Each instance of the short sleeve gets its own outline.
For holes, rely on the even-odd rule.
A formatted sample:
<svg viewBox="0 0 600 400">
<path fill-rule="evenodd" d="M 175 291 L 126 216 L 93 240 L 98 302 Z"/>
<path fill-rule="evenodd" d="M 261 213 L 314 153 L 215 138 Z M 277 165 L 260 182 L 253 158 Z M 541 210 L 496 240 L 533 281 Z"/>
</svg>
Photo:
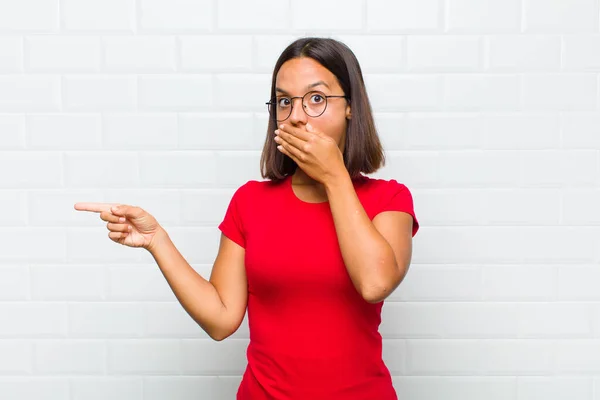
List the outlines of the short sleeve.
<svg viewBox="0 0 600 400">
<path fill-rule="evenodd" d="M 379 212 L 390 211 L 399 211 L 409 213 L 413 218 L 412 236 L 414 237 L 419 228 L 419 223 L 416 217 L 412 195 L 409 189 L 404 185 L 392 179 L 387 184 L 384 196 L 383 196 L 383 203 Z"/>
<path fill-rule="evenodd" d="M 242 217 L 240 213 L 242 198 L 242 192 L 243 186 L 236 190 L 231 199 L 226 211 L 224 218 L 217 228 L 228 238 L 244 248 L 246 247 L 246 243 L 243 224 L 242 223 Z"/>
</svg>

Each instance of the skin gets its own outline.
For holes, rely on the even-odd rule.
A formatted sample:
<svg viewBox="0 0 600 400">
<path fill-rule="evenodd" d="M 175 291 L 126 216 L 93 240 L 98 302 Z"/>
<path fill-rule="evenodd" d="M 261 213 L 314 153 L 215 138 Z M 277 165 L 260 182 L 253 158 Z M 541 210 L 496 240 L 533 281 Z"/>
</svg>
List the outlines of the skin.
<svg viewBox="0 0 600 400">
<path fill-rule="evenodd" d="M 356 289 L 368 303 L 376 303 L 385 299 L 402 281 L 409 267 L 412 253 L 412 217 L 407 213 L 396 211 L 381 212 L 371 221 L 359 200 L 343 161 L 343 149 L 348 120 L 351 116 L 350 105 L 342 98 L 328 100 L 328 106 L 324 114 L 318 117 L 309 117 L 300 107 L 299 98 L 289 118 L 281 123 L 274 139 L 278 144 L 278 150 L 292 158 L 299 167 L 292 178 L 292 184 L 297 186 L 297 195 L 328 200 L 333 217 L 341 251 L 348 273 Z M 331 72 L 310 58 L 291 59 L 283 64 L 277 77 L 276 86 L 290 96 L 301 96 L 313 87 L 317 88 L 327 95 L 343 94 L 336 78 Z"/>
<path fill-rule="evenodd" d="M 335 75 L 311 58 L 302 57 L 289 60 L 283 64 L 278 73 L 276 81 L 276 88 L 285 90 L 284 92 L 276 91 L 276 95 L 301 96 L 311 90 L 318 90 L 323 92 L 327 95 L 343 95 L 344 93 Z M 317 130 L 324 133 L 334 141 L 342 154 L 343 154 L 348 121 L 351 117 L 351 107 L 345 98 L 328 98 L 327 108 L 323 114 L 316 118 L 309 117 L 302 109 L 301 100 L 295 98 L 291 114 L 282 124 L 307 131 L 307 123 Z M 321 202 L 327 200 L 325 185 L 306 173 L 299 167 L 292 177 L 292 183 L 296 188 L 295 192 L 301 199 L 311 202 Z M 316 86 L 308 86 L 320 82 L 324 82 Z"/>
<path fill-rule="evenodd" d="M 412 216 L 402 212 L 381 212 L 371 222 L 359 201 L 343 161 L 344 142 L 348 121 L 351 117 L 350 105 L 342 98 L 328 99 L 328 107 L 324 114 L 316 118 L 308 117 L 300 107 L 299 99 L 295 101 L 292 114 L 274 136 L 281 147 L 279 151 L 295 159 L 299 166 L 293 177 L 297 195 L 305 201 L 329 201 L 342 254 L 350 277 L 356 289 L 368 303 L 376 303 L 385 299 L 404 277 L 410 263 L 412 247 Z M 96 213 L 106 224 L 110 239 L 122 245 L 144 248 L 151 253 L 179 301 L 192 318 L 215 340 L 220 341 L 234 333 L 242 322 L 247 306 L 247 280 L 245 272 L 245 249 L 221 233 L 218 253 L 208 280 L 199 275 L 180 254 L 167 233 L 151 214 L 139 207 L 124 204 L 102 203 L 75 203 L 75 210 Z M 334 75 L 312 59 L 302 58 L 287 61 L 278 72 L 276 85 L 290 96 L 303 96 L 308 87 L 318 82 L 323 82 L 315 88 L 329 95 L 339 95 L 343 93 Z"/>
</svg>

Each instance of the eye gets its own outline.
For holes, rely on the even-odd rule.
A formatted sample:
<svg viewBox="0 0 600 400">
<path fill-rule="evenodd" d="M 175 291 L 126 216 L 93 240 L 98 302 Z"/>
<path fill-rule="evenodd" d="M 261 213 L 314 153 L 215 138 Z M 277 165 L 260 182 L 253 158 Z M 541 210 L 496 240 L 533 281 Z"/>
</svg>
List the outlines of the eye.
<svg viewBox="0 0 600 400">
<path fill-rule="evenodd" d="M 284 108 L 290 105 L 290 99 L 286 97 L 281 97 L 277 99 L 277 104 L 279 108 Z"/>
<path fill-rule="evenodd" d="M 310 99 L 311 103 L 318 104 L 322 103 L 324 100 L 324 99 L 323 95 L 317 93 L 310 95 Z"/>
</svg>

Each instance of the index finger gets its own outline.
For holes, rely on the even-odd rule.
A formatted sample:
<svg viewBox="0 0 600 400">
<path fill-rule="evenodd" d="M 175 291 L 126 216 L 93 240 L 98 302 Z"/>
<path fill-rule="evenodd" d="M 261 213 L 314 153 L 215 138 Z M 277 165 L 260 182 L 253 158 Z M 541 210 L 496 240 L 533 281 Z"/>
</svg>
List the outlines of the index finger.
<svg viewBox="0 0 600 400">
<path fill-rule="evenodd" d="M 313 133 L 300 129 L 288 124 L 279 124 L 279 129 L 292 135 L 302 140 L 307 141 L 310 137 L 314 135 Z"/>
<path fill-rule="evenodd" d="M 101 213 L 102 212 L 110 212 L 112 207 L 120 204 L 116 203 L 108 203 L 86 202 L 79 202 L 74 204 L 74 208 L 79 211 L 88 211 Z"/>
</svg>

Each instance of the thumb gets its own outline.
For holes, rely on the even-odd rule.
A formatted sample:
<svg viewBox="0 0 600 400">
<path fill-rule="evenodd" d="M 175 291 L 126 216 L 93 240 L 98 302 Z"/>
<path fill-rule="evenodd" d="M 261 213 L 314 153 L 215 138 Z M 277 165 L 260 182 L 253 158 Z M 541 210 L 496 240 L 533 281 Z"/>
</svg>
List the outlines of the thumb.
<svg viewBox="0 0 600 400">
<path fill-rule="evenodd" d="M 130 219 L 134 219 L 141 216 L 144 212 L 138 207 L 131 206 L 127 205 L 121 205 L 117 206 L 112 206 L 111 211 L 114 215 L 126 217 Z"/>
</svg>

